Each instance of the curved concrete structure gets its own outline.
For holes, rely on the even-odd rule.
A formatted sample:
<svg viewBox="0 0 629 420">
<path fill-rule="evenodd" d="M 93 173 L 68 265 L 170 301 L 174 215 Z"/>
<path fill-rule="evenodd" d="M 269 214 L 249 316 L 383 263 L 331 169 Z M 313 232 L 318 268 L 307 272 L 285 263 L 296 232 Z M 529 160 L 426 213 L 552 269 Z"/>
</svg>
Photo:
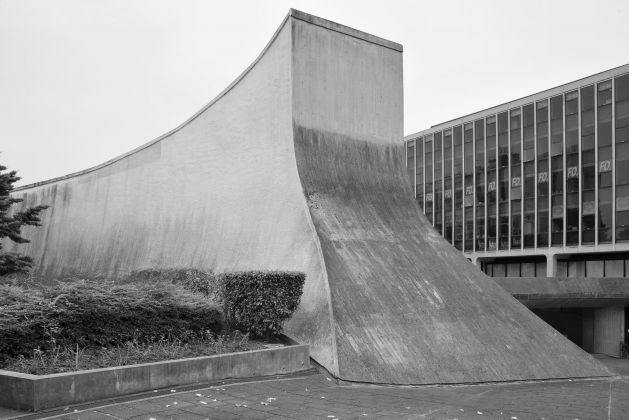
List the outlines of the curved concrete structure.
<svg viewBox="0 0 629 420">
<path fill-rule="evenodd" d="M 77 174 L 21 188 L 16 194 L 25 197 L 24 206 L 43 202 L 52 206 L 43 216 L 43 227 L 26 232 L 33 242 L 13 248 L 30 254 L 36 262 L 39 276 L 81 275 L 119 277 L 133 270 L 158 267 L 198 267 L 218 271 L 256 269 L 302 270 L 308 275 L 301 307 L 287 326 L 287 333 L 298 341 L 310 344 L 313 357 L 333 374 L 345 380 L 408 384 L 496 381 L 609 375 L 603 366 L 545 324 L 473 266 L 428 224 L 414 200 L 404 167 L 403 134 L 402 50 L 398 44 L 292 10 L 256 62 L 222 94 L 182 126 L 138 149 L 95 168 Z"/>
</svg>

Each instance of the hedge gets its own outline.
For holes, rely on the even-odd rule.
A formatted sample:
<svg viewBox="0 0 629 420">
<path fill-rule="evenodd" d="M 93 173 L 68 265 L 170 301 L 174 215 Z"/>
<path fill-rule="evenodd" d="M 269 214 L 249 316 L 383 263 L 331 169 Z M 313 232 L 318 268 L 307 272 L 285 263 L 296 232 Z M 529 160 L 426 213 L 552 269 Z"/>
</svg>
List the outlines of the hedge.
<svg viewBox="0 0 629 420">
<path fill-rule="evenodd" d="M 118 285 L 79 281 L 68 283 L 60 283 L 54 286 L 28 289 L 14 286 L 0 286 L 0 356 L 16 356 L 20 354 L 29 354 L 37 347 L 45 349 L 58 345 L 103 346 L 115 346 L 134 340 L 141 342 L 165 336 L 184 337 L 191 332 L 196 333 L 208 331 L 218 334 L 224 329 L 221 308 L 207 300 L 204 296 L 187 291 L 181 286 L 164 283 Z"/>
<path fill-rule="evenodd" d="M 184 268 L 176 269 L 173 268 L 169 269 L 146 269 L 133 272 L 125 278 L 124 283 L 144 283 L 142 284 L 161 282 L 167 282 L 180 285 L 184 288 L 195 293 L 200 293 L 206 296 L 211 300 L 218 303 L 221 301 L 220 293 L 221 289 L 220 279 L 212 272 L 191 268 Z"/>
<path fill-rule="evenodd" d="M 283 322 L 290 318 L 299 305 L 305 280 L 305 274 L 300 272 L 263 271 L 248 271 L 222 274 L 219 278 L 222 288 L 222 298 L 227 322 L 237 329 L 255 336 L 263 336 L 267 337 L 281 333 Z"/>
</svg>

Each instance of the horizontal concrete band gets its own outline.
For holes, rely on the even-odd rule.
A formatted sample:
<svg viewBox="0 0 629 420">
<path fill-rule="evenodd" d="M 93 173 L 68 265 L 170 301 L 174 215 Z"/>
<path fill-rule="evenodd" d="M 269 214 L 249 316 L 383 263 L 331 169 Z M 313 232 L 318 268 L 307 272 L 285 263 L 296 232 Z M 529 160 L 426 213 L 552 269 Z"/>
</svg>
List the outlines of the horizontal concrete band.
<svg viewBox="0 0 629 420">
<path fill-rule="evenodd" d="M 494 280 L 523 304 L 530 308 L 553 307 L 591 307 L 624 306 L 629 305 L 629 283 L 626 278 L 571 278 L 495 277 Z"/>
<path fill-rule="evenodd" d="M 244 378 L 293 373 L 310 369 L 309 348 L 306 344 L 245 352 L 134 365 L 46 375 L 32 375 L 0 370 L 0 406 L 13 409 L 34 411 L 74 404 L 116 397 L 168 387 L 210 382 L 230 378 Z"/>
</svg>

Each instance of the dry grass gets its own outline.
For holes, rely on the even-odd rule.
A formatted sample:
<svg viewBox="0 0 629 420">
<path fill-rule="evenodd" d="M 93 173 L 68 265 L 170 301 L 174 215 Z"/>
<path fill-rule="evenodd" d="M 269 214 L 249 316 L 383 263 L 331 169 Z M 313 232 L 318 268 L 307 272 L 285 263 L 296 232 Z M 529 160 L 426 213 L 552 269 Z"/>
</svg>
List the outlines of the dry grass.
<svg viewBox="0 0 629 420">
<path fill-rule="evenodd" d="M 227 335 L 216 336 L 210 332 L 200 334 L 189 333 L 187 338 L 182 339 L 180 334 L 178 338 L 162 337 L 145 342 L 129 341 L 121 346 L 109 347 L 83 348 L 78 345 L 72 346 L 60 346 L 54 345 L 48 350 L 43 350 L 37 346 L 28 357 L 23 355 L 5 360 L 2 369 L 38 375 L 128 365 L 211 355 L 252 350 L 263 348 L 263 343 L 258 341 L 249 341 L 249 337 L 238 332 Z"/>
</svg>

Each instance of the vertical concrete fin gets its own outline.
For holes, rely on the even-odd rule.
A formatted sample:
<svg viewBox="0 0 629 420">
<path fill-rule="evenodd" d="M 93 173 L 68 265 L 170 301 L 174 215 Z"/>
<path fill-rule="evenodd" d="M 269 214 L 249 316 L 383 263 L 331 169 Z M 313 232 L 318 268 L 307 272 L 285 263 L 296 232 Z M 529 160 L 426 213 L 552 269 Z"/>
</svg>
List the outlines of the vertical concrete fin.
<svg viewBox="0 0 629 420">
<path fill-rule="evenodd" d="M 293 111 L 295 151 L 300 180 L 324 258 L 333 316 L 339 374 L 342 379 L 383 383 L 455 383 L 607 375 L 608 371 L 590 356 L 550 328 L 470 263 L 429 225 L 412 197 L 412 188 L 404 168 L 404 150 L 402 146 L 402 50 L 320 19 L 296 19 L 293 38 Z"/>
</svg>

